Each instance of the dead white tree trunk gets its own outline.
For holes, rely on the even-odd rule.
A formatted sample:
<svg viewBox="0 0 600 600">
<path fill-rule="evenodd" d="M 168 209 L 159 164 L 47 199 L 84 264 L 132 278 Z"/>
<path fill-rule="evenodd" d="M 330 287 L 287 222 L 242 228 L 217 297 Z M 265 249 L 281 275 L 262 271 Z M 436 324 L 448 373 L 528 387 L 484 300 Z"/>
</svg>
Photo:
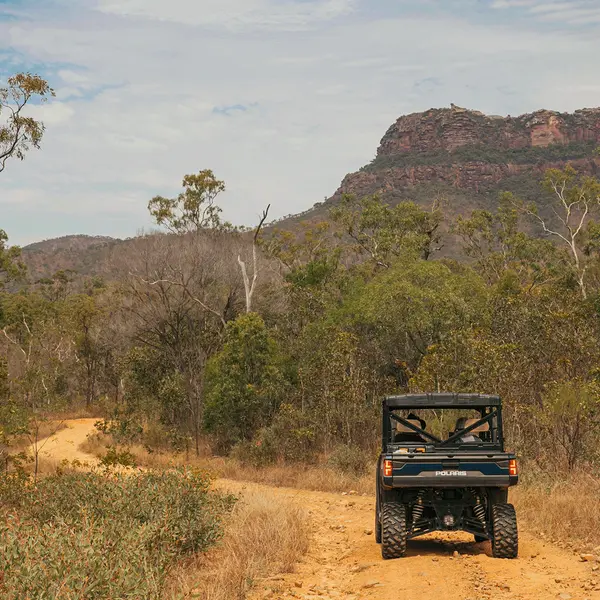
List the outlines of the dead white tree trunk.
<svg viewBox="0 0 600 600">
<path fill-rule="evenodd" d="M 254 234 L 252 248 L 252 258 L 253 262 L 252 271 L 252 279 L 250 279 L 246 265 L 239 254 L 238 257 L 238 262 L 241 269 L 245 292 L 246 304 L 246 312 L 248 313 L 252 312 L 252 301 L 259 273 L 257 243 L 260 232 L 267 218 L 270 209 L 270 205 L 268 205 L 267 209 L 263 212 L 262 217 Z"/>
</svg>

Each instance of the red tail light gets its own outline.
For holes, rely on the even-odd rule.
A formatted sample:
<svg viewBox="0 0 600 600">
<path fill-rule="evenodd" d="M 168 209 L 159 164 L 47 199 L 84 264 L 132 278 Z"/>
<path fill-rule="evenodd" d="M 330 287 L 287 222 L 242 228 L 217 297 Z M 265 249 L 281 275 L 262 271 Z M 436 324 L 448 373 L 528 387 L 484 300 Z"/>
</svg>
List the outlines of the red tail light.
<svg viewBox="0 0 600 600">
<path fill-rule="evenodd" d="M 387 477 L 391 477 L 393 473 L 393 464 L 392 460 L 384 460 L 383 470 L 384 472 L 384 476 Z"/>
<path fill-rule="evenodd" d="M 509 475 L 512 476 L 517 476 L 518 474 L 517 463 L 516 459 L 511 459 L 509 462 Z"/>
</svg>

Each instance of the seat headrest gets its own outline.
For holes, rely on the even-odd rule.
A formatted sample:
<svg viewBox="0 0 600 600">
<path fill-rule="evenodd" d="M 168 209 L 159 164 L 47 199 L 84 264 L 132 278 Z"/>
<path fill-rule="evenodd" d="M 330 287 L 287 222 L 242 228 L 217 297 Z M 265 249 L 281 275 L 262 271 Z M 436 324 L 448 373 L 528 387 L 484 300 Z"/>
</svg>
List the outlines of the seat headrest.
<svg viewBox="0 0 600 600">
<path fill-rule="evenodd" d="M 475 433 L 486 432 L 490 430 L 490 425 L 489 421 L 472 430 L 471 431 L 470 433 Z M 464 425 L 465 430 L 467 428 L 475 423 L 481 419 L 466 419 Z"/>
<path fill-rule="evenodd" d="M 396 422 L 396 431 L 400 433 L 418 433 L 413 430 L 402 424 L 403 423 Z M 416 426 L 416 427 L 421 428 L 421 424 L 419 420 L 417 419 L 405 419 L 408 421 Z"/>
</svg>

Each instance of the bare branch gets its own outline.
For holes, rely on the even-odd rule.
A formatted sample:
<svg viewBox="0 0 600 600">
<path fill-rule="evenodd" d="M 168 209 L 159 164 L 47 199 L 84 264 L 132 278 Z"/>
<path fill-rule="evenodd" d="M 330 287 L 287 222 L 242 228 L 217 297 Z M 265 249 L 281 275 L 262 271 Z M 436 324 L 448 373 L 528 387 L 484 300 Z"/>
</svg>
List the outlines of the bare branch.
<svg viewBox="0 0 600 600">
<path fill-rule="evenodd" d="M 269 204 L 266 209 L 267 210 L 263 211 L 262 217 L 256 230 L 254 237 L 254 243 L 256 243 L 260 234 L 260 232 L 268 216 L 269 211 L 271 205 Z"/>
<path fill-rule="evenodd" d="M 25 351 L 18 342 L 18 341 L 10 337 L 8 333 L 5 328 L 1 330 L 4 335 L 9 342 L 15 346 L 22 352 L 25 357 L 27 357 L 27 353 Z"/>
<path fill-rule="evenodd" d="M 222 314 L 221 314 L 216 310 L 212 308 L 191 293 L 187 284 L 183 282 L 178 282 L 173 280 L 165 279 L 150 281 L 140 278 L 145 283 L 152 286 L 155 286 L 162 283 L 165 283 L 179 287 L 187 294 L 190 299 L 199 305 L 205 310 L 218 317 L 224 327 L 226 326 L 226 322 Z"/>
</svg>

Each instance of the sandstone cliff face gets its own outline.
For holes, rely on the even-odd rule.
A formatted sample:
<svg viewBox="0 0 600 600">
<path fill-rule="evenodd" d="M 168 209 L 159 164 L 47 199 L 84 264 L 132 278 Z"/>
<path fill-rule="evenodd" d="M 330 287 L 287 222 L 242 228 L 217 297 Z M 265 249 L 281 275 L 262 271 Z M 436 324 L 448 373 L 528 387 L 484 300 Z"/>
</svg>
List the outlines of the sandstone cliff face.
<svg viewBox="0 0 600 600">
<path fill-rule="evenodd" d="M 531 175 L 531 181 L 541 180 L 547 168 L 560 168 L 569 163 L 579 170 L 597 176 L 600 172 L 600 156 L 594 151 L 600 144 L 600 108 L 579 110 L 572 114 L 543 110 L 517 117 L 504 117 L 487 116 L 480 112 L 467 110 L 453 105 L 451 109 L 436 109 L 401 117 L 391 126 L 382 139 L 375 161 L 358 172 L 346 176 L 332 199 L 334 201 L 346 192 L 360 196 L 377 193 L 396 199 L 400 198 L 404 190 L 417 187 L 422 184 L 435 183 L 476 194 L 503 189 L 513 190 L 505 183 L 521 176 Z"/>
<path fill-rule="evenodd" d="M 525 164 L 491 164 L 483 162 L 467 162 L 462 164 L 427 166 L 405 167 L 359 172 L 346 176 L 334 197 L 343 194 L 352 194 L 360 197 L 378 192 L 388 193 L 425 183 L 441 183 L 460 189 L 478 192 L 497 187 L 508 178 L 527 173 L 540 182 L 548 168 L 564 168 L 566 161 L 551 161 L 531 165 Z M 596 175 L 600 172 L 600 157 L 567 161 L 578 171 Z"/>
<path fill-rule="evenodd" d="M 600 143 L 600 108 L 580 110 L 572 114 L 565 114 L 544 110 L 514 118 L 491 117 L 479 112 L 454 107 L 450 109 L 436 109 L 401 117 L 390 128 L 382 139 L 377 155 L 391 155 L 401 153 L 440 150 L 452 151 L 464 146 L 482 145 L 502 149 L 516 149 L 528 147 L 546 147 L 553 143 L 566 144 L 574 142 L 591 141 Z"/>
</svg>

